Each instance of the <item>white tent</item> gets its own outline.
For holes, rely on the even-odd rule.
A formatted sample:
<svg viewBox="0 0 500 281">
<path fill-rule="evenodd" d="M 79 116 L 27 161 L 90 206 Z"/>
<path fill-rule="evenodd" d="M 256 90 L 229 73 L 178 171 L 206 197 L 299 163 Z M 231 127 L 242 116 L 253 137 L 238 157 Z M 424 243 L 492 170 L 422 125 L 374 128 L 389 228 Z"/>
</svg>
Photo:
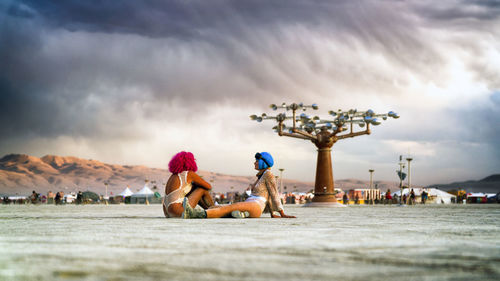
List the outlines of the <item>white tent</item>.
<svg viewBox="0 0 500 281">
<path fill-rule="evenodd" d="M 436 196 L 435 204 L 451 204 L 452 202 L 452 198 L 456 198 L 456 196 L 441 190 L 433 188 L 429 189 L 429 196 Z"/>
<path fill-rule="evenodd" d="M 129 188 L 128 186 L 124 191 L 117 195 L 119 195 L 125 197 L 130 196 L 134 194 Z"/>
<path fill-rule="evenodd" d="M 146 184 L 141 190 L 136 193 L 131 196 L 133 197 L 150 197 L 154 195 L 154 193 Z"/>
<path fill-rule="evenodd" d="M 416 196 L 420 196 L 422 193 L 424 189 L 420 188 L 412 188 L 414 191 Z M 407 197 L 410 192 L 411 191 L 407 188 L 403 189 L 403 195 L 407 195 Z M 401 190 L 398 189 L 398 190 L 392 193 L 393 196 L 400 196 Z M 427 190 L 428 193 L 429 191 L 429 189 L 425 189 Z"/>
<path fill-rule="evenodd" d="M 8 196 L 8 199 L 12 200 L 27 199 L 27 197 L 25 196 Z"/>
<path fill-rule="evenodd" d="M 452 199 L 452 198 L 456 198 L 456 196 L 436 188 L 413 188 L 414 191 L 416 196 L 421 196 L 421 195 L 424 190 L 427 192 L 429 197 L 434 197 L 435 199 L 434 203 L 439 204 L 450 204 Z M 406 189 L 403 189 L 403 195 L 407 195 L 411 192 L 408 188 L 404 188 Z M 399 190 L 395 192 L 394 191 L 393 196 L 397 196 L 399 197 L 401 192 Z"/>
<path fill-rule="evenodd" d="M 480 192 L 478 193 L 470 193 L 466 196 L 471 197 L 484 197 L 487 195 L 484 193 Z"/>
<path fill-rule="evenodd" d="M 149 201 L 153 200 L 154 196 L 154 193 L 146 184 L 141 190 L 131 196 L 131 202 L 129 203 L 136 204 L 143 204 L 141 203 L 149 204 Z"/>
<path fill-rule="evenodd" d="M 66 202 L 67 203 L 71 203 L 76 200 L 77 196 L 73 194 L 65 194 L 63 197 Z"/>
</svg>

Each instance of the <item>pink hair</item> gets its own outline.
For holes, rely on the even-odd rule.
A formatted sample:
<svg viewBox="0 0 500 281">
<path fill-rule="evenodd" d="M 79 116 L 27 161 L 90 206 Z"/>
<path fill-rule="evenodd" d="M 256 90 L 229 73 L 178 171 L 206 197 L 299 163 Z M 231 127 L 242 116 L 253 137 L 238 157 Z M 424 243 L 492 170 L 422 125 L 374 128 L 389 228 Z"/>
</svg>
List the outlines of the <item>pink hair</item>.
<svg viewBox="0 0 500 281">
<path fill-rule="evenodd" d="M 168 165 L 169 169 L 170 172 L 174 174 L 180 173 L 187 170 L 190 171 L 196 172 L 197 171 L 197 167 L 194 156 L 191 152 L 180 151 L 182 152 L 180 152 L 173 156 Z"/>
</svg>

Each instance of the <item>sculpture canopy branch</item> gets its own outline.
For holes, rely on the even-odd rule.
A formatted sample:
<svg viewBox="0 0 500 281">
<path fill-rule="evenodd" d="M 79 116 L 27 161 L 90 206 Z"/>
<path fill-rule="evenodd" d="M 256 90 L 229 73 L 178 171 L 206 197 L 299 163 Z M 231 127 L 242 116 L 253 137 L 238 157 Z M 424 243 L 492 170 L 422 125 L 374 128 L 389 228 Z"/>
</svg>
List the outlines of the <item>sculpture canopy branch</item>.
<svg viewBox="0 0 500 281">
<path fill-rule="evenodd" d="M 301 103 L 293 103 L 288 105 L 284 103 L 280 106 L 273 104 L 270 106 L 274 111 L 281 109 L 285 111 L 274 116 L 270 116 L 265 113 L 259 116 L 251 114 L 250 118 L 259 122 L 266 120 L 275 120 L 279 124 L 273 128 L 280 136 L 285 136 L 308 140 L 316 142 L 320 133 L 322 139 L 327 138 L 334 142 L 338 140 L 371 134 L 370 125 L 376 126 L 381 124 L 380 119 L 385 120 L 389 117 L 396 119 L 400 117 L 392 111 L 381 114 L 376 114 L 373 110 L 359 111 L 355 109 L 351 109 L 347 111 L 340 110 L 336 111 L 329 110 L 330 118 L 326 119 L 315 116 L 312 117 L 303 112 L 309 109 L 317 110 L 319 108 L 316 104 L 308 105 Z M 362 131 L 354 131 L 354 124 L 362 128 L 367 127 Z M 292 119 L 292 125 L 288 126 L 284 123 Z M 349 126 L 349 133 L 338 135 L 347 130 Z M 292 111 L 291 115 L 286 114 L 287 111 Z M 297 111 L 303 111 L 300 115 Z"/>
<path fill-rule="evenodd" d="M 272 128 L 280 135 L 312 141 L 318 149 L 318 155 L 313 203 L 324 203 L 339 204 L 335 198 L 331 156 L 331 148 L 338 140 L 371 134 L 370 125 L 378 126 L 381 122 L 380 119 L 385 120 L 389 117 L 396 119 L 400 117 L 392 111 L 382 114 L 376 114 L 373 110 L 361 111 L 354 109 L 346 111 L 341 110 L 328 112 L 330 116 L 327 119 L 316 116 L 311 117 L 304 112 L 308 109 L 316 110 L 319 108 L 316 104 L 308 105 L 301 103 L 293 103 L 288 105 L 284 103 L 280 106 L 273 104 L 270 107 L 275 111 L 279 109 L 285 111 L 274 116 L 270 116 L 264 113 L 259 116 L 251 114 L 250 118 L 258 122 L 265 120 L 275 120 L 278 124 Z M 355 125 L 365 129 L 361 131 L 354 131 Z M 293 124 L 287 126 L 285 123 L 291 120 Z M 291 111 L 291 115 L 285 113 Z M 298 114 L 299 110 L 303 112 Z"/>
</svg>

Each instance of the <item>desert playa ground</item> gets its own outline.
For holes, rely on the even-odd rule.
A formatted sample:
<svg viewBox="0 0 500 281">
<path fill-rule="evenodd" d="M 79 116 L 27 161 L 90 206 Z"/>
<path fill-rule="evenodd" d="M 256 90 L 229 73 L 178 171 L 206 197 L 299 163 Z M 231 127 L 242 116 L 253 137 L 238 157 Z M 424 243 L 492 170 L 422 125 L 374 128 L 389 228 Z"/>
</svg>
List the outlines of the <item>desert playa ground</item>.
<svg viewBox="0 0 500 281">
<path fill-rule="evenodd" d="M 337 280 L 495 280 L 500 273 L 500 206 L 488 205 L 406 206 L 350 206 L 346 208 L 308 208 L 286 205 L 287 212 L 298 217 L 297 219 L 271 219 L 266 215 L 259 219 L 224 219 L 198 220 L 164 219 L 159 205 L 84 205 L 48 206 L 22 205 L 0 206 L 0 280 Z"/>
</svg>

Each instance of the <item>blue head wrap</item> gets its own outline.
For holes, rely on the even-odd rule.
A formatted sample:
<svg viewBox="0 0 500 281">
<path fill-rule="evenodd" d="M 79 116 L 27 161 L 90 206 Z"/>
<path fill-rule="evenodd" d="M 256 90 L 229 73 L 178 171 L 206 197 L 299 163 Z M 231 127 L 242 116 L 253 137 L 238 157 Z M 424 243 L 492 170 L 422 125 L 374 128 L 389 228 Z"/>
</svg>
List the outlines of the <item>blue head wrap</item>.
<svg viewBox="0 0 500 281">
<path fill-rule="evenodd" d="M 256 152 L 255 157 L 258 162 L 258 168 L 261 169 L 266 169 L 271 167 L 274 165 L 274 161 L 271 155 L 267 152 L 260 152 L 262 153 L 257 153 Z"/>
</svg>

